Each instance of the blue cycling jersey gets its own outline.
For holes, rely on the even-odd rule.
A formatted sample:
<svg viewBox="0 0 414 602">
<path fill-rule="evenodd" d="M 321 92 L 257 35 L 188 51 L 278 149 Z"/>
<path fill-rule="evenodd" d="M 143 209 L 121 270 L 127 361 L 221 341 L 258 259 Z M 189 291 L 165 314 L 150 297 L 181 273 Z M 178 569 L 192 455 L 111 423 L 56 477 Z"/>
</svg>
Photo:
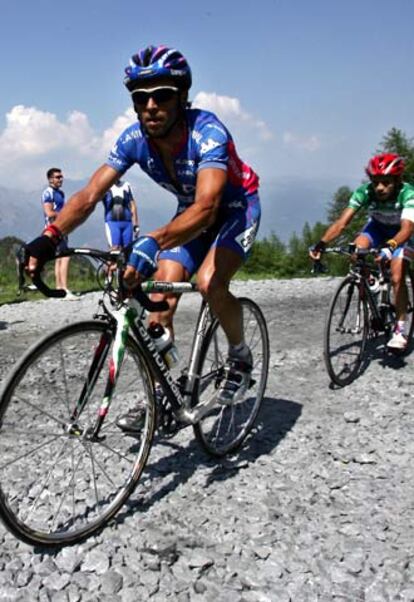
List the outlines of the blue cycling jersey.
<svg viewBox="0 0 414 602">
<path fill-rule="evenodd" d="M 63 207 L 65 202 L 65 197 L 64 192 L 60 189 L 53 188 L 52 186 L 48 186 L 43 192 L 42 197 L 42 207 L 44 203 L 49 203 L 53 204 L 53 210 L 57 213 L 59 213 Z M 47 225 L 53 221 L 53 218 L 48 218 L 45 214 L 45 221 Z"/>
<path fill-rule="evenodd" d="M 245 202 L 247 198 L 257 193 L 259 179 L 255 172 L 238 157 L 232 137 L 226 128 L 213 113 L 197 109 L 186 109 L 187 132 L 172 159 L 177 181 L 173 181 L 166 170 L 160 157 L 138 122 L 130 126 L 121 134 L 109 155 L 107 164 L 122 174 L 136 162 L 157 183 L 174 194 L 179 201 L 178 212 L 183 211 L 194 202 L 197 173 L 204 168 L 219 168 L 227 171 L 228 178 L 222 197 L 222 206 L 229 206 L 239 199 Z"/>
</svg>

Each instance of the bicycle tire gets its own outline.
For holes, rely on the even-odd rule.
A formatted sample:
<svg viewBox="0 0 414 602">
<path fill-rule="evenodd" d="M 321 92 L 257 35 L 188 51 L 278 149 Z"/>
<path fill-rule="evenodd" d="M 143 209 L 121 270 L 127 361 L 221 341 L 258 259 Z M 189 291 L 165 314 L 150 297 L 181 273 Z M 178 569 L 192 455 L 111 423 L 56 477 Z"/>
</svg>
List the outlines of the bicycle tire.
<svg viewBox="0 0 414 602">
<path fill-rule="evenodd" d="M 114 329 L 107 323 L 100 321 L 83 321 L 57 330 L 37 343 L 25 354 L 9 376 L 0 399 L 0 517 L 6 526 L 16 537 L 32 545 L 55 546 L 78 542 L 100 529 L 114 516 L 135 489 L 147 461 L 155 429 L 154 385 L 147 363 L 135 341 L 129 336 L 125 342 L 125 352 L 112 397 L 112 403 L 101 429 L 99 440 L 94 440 L 90 434 L 97 419 L 97 408 L 101 406 L 110 372 L 106 367 L 114 340 Z M 146 400 L 145 423 L 139 437 L 133 438 L 124 434 L 115 424 L 117 416 L 129 410 L 142 394 Z M 74 427 L 71 418 L 75 402 L 86 385 L 87 401 Z M 89 370 L 94 357 L 100 359 L 94 371 Z"/>
<path fill-rule="evenodd" d="M 331 301 L 324 331 L 324 359 L 326 368 L 332 383 L 342 387 L 351 383 L 359 374 L 361 369 L 369 331 L 369 314 L 367 300 L 361 297 L 359 287 L 354 278 L 350 275 L 340 283 Z"/>
<path fill-rule="evenodd" d="M 407 299 L 407 307 L 405 323 L 405 332 L 407 339 L 407 343 L 405 349 L 391 349 L 390 352 L 395 355 L 402 356 L 408 354 L 411 350 L 411 346 L 414 333 L 414 274 L 409 270 L 406 275 Z M 388 341 L 393 335 L 396 324 L 396 310 L 393 301 L 392 287 L 390 283 L 389 287 L 388 300 L 388 316 L 386 332 L 386 340 Z"/>
<path fill-rule="evenodd" d="M 215 404 L 212 410 L 193 427 L 197 440 L 205 451 L 212 456 L 221 457 L 237 449 L 244 441 L 253 427 L 262 403 L 267 381 L 269 360 L 269 340 L 266 322 L 261 310 L 254 302 L 247 298 L 240 298 L 243 312 L 244 332 L 245 341 L 250 348 L 253 356 L 253 368 L 250 388 L 246 391 L 246 397 L 230 405 Z M 195 405 L 205 403 L 212 395 L 216 395 L 224 375 L 224 366 L 228 352 L 228 344 L 227 339 L 217 319 L 214 319 L 207 332 L 200 359 L 198 369 L 199 378 L 194 397 Z"/>
<path fill-rule="evenodd" d="M 409 352 L 411 350 L 412 342 L 414 334 L 414 275 L 412 271 L 408 270 L 406 277 L 406 283 L 407 287 L 408 299 L 406 319 L 406 323 L 407 345 L 405 352 Z"/>
</svg>

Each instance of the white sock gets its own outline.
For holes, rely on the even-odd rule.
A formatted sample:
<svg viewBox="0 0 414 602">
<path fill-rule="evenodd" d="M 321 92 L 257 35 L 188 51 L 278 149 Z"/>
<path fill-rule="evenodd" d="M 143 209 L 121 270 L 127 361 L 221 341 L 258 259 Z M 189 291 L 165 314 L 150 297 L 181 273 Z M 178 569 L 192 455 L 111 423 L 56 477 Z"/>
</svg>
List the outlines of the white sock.
<svg viewBox="0 0 414 602">
<path fill-rule="evenodd" d="M 405 320 L 401 320 L 397 321 L 395 332 L 403 334 L 405 334 Z"/>
</svg>

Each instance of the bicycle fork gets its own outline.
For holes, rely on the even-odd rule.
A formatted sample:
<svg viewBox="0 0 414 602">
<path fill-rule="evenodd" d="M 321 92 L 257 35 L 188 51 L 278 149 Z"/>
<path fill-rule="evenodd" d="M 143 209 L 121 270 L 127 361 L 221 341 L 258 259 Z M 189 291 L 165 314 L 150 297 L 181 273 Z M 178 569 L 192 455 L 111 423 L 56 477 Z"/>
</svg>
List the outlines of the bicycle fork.
<svg viewBox="0 0 414 602">
<path fill-rule="evenodd" d="M 363 291 L 361 281 L 356 285 L 352 283 L 348 286 L 346 301 L 345 307 L 338 325 L 336 329 L 339 332 L 343 334 L 347 333 L 350 334 L 359 334 L 361 331 L 361 307 L 363 303 Z M 348 314 L 355 288 L 357 288 L 358 296 L 358 310 L 355 317 L 355 325 L 353 326 L 351 322 L 351 327 L 345 327 L 344 324 Z"/>
<path fill-rule="evenodd" d="M 85 434 L 76 423 L 87 403 L 90 395 L 100 374 L 108 354 L 112 338 L 111 333 L 107 332 L 103 333 L 98 344 L 81 393 L 71 417 L 71 421 L 70 432 L 76 435 L 86 435 L 91 439 L 97 438 L 111 403 L 113 393 L 124 357 L 127 337 L 130 321 L 130 315 L 125 307 L 111 313 L 117 322 L 116 334 L 113 345 L 111 357 L 109 359 L 109 366 L 103 399 L 98 409 L 98 414 L 94 426 L 89 428 Z"/>
</svg>

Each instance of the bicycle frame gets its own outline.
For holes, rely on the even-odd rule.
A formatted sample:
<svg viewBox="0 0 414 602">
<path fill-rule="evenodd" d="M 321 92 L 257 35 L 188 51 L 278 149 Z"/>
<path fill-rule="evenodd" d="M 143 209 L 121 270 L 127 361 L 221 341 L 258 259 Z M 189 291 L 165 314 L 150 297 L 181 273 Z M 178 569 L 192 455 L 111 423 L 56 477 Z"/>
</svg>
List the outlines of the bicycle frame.
<svg viewBox="0 0 414 602">
<path fill-rule="evenodd" d="M 372 316 L 376 323 L 380 325 L 385 331 L 386 325 L 376 298 L 372 292 L 367 281 L 367 277 L 364 273 L 364 269 L 372 270 L 366 262 L 366 257 L 370 255 L 376 255 L 379 251 L 377 248 L 364 251 L 359 250 L 359 254 L 355 262 L 351 265 L 348 273 L 354 280 L 358 287 L 361 300 L 366 299 Z M 381 286 L 387 286 L 386 297 L 381 299 L 381 304 L 390 307 L 389 284 L 389 276 L 379 265 L 380 282 Z M 347 250 L 341 247 L 334 247 L 326 251 L 340 254 L 351 257 L 355 252 L 355 247 L 352 243 Z M 343 315 L 342 322 L 345 320 L 348 308 L 346 307 Z M 384 294 L 383 288 L 380 295 Z M 355 326 L 358 330 L 359 325 Z"/>
<path fill-rule="evenodd" d="M 104 305 L 105 317 L 115 327 L 115 339 L 109 365 L 109 371 L 103 399 L 98 412 L 98 418 L 91 437 L 98 437 L 103 422 L 111 404 L 113 391 L 122 365 L 128 334 L 132 334 L 155 378 L 160 384 L 164 394 L 171 406 L 174 415 L 177 421 L 186 424 L 195 424 L 208 413 L 216 403 L 215 397 L 194 408 L 194 392 L 199 376 L 197 371 L 205 337 L 209 327 L 214 323 L 208 304 L 203 299 L 198 316 L 186 374 L 184 390 L 181 390 L 154 344 L 143 322 L 145 311 L 155 311 L 147 306 L 141 305 L 137 298 L 131 297 L 124 300 L 121 304 L 117 303 L 117 309 L 110 309 Z M 76 432 L 77 427 L 76 420 L 87 403 L 89 393 L 97 379 L 109 350 L 110 338 L 105 341 L 103 335 L 93 358 L 84 386 L 71 417 L 73 422 L 69 428 Z M 125 257 L 122 251 L 103 252 L 95 249 L 71 248 L 60 253 L 59 257 L 77 255 L 86 256 L 102 262 L 115 263 L 117 267 L 118 283 L 122 289 L 122 273 L 125 262 Z M 180 294 L 198 291 L 194 283 L 182 282 L 147 281 L 141 285 L 141 291 L 146 294 L 156 292 Z M 42 280 L 39 273 L 32 280 L 41 292 L 49 297 L 65 297 L 65 291 L 50 289 Z"/>
<path fill-rule="evenodd" d="M 214 396 L 207 402 L 200 406 L 192 408 L 192 404 L 195 387 L 199 376 L 197 369 L 206 333 L 212 322 L 211 312 L 206 302 L 202 301 L 197 320 L 187 369 L 184 390 L 181 390 L 175 379 L 155 345 L 143 321 L 145 310 L 134 298 L 127 299 L 127 304 L 116 310 L 106 310 L 113 319 L 115 326 L 115 337 L 112 354 L 109 360 L 109 371 L 103 400 L 98 411 L 98 418 L 92 436 L 97 438 L 110 406 L 114 388 L 122 366 L 128 334 L 132 333 L 134 339 L 140 348 L 156 381 L 160 384 L 164 394 L 171 406 L 175 418 L 180 422 L 188 425 L 197 423 L 215 405 L 216 400 Z M 109 345 L 109 339 L 105 342 L 103 334 L 102 338 L 96 351 L 84 386 L 73 415 L 74 421 L 81 412 L 87 401 L 88 392 L 92 387 L 105 360 Z M 143 292 L 169 292 L 180 293 L 197 292 L 196 286 L 190 282 L 174 283 L 157 281 L 145 283 L 142 287 Z"/>
<path fill-rule="evenodd" d="M 380 292 L 381 298 L 379 303 L 376 295 L 371 290 L 367 281 L 367 278 L 361 273 L 366 264 L 362 262 L 351 268 L 350 273 L 354 276 L 359 288 L 361 299 L 366 299 L 372 317 L 376 324 L 380 325 L 380 330 L 385 330 L 387 326 L 381 307 L 392 308 L 390 300 L 390 283 L 388 274 L 380 269 Z"/>
</svg>

